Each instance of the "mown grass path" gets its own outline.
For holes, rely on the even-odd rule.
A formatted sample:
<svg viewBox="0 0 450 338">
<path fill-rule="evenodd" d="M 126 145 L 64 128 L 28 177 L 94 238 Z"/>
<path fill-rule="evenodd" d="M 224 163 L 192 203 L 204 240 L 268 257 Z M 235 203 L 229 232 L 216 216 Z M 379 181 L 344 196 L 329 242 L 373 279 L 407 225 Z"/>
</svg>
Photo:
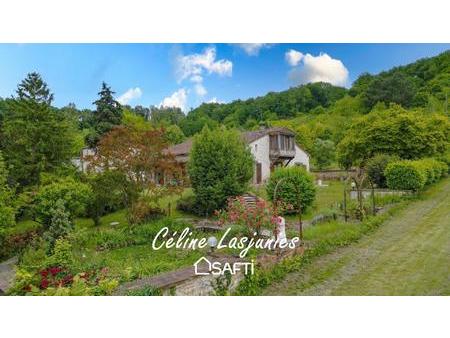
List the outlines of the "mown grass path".
<svg viewBox="0 0 450 338">
<path fill-rule="evenodd" d="M 283 281 L 271 286 L 264 291 L 265 295 L 450 295 L 450 178 L 447 178 L 424 193 L 421 199 L 413 202 L 400 212 L 385 222 L 374 232 L 362 238 L 359 242 L 316 259 L 301 270 L 287 276 Z"/>
</svg>

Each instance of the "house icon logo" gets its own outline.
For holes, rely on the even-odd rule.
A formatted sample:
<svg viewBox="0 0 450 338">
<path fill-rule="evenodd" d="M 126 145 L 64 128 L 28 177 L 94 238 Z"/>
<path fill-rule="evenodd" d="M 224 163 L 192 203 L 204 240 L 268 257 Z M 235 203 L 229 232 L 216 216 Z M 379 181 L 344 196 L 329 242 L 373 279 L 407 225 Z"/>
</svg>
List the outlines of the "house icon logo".
<svg viewBox="0 0 450 338">
<path fill-rule="evenodd" d="M 208 275 L 211 273 L 212 267 L 212 263 L 204 256 L 200 258 L 193 264 L 194 266 L 194 270 L 196 275 Z M 206 263 L 207 268 L 205 272 L 205 269 L 203 267 Z"/>
<path fill-rule="evenodd" d="M 245 262 L 245 261 L 228 262 L 214 261 L 212 262 L 204 256 L 200 258 L 193 264 L 194 266 L 195 275 L 210 275 L 219 276 L 229 272 L 232 276 L 242 271 L 245 274 L 254 274 L 254 262 L 253 260 Z"/>
</svg>

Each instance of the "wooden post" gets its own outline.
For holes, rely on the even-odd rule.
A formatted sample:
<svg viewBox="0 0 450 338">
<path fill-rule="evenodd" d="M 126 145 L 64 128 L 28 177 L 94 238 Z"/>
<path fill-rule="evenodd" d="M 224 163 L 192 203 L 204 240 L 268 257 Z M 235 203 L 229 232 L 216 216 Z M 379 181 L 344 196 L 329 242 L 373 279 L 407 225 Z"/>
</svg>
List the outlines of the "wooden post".
<svg viewBox="0 0 450 338">
<path fill-rule="evenodd" d="M 347 206 L 347 186 L 345 181 L 344 186 L 344 198 L 343 202 L 344 206 L 344 219 L 346 223 L 348 221 Z"/>
<path fill-rule="evenodd" d="M 376 213 L 375 197 L 374 186 L 374 184 L 371 184 L 372 192 L 372 210 L 374 216 Z"/>
<path fill-rule="evenodd" d="M 300 194 L 298 191 L 298 208 L 299 226 L 299 231 L 300 245 L 303 245 L 303 237 L 302 220 L 302 214 L 301 201 Z"/>
</svg>

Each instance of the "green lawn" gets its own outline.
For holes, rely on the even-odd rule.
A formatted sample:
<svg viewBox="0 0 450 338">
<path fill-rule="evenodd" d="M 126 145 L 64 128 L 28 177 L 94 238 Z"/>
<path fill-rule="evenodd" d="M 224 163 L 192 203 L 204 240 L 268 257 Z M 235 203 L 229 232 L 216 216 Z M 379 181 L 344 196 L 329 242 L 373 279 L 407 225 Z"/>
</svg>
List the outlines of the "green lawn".
<svg viewBox="0 0 450 338">
<path fill-rule="evenodd" d="M 306 212 L 302 215 L 304 220 L 308 220 L 319 214 L 323 214 L 328 212 L 331 210 L 338 210 L 337 204 L 342 202 L 343 200 L 344 183 L 340 181 L 329 180 L 331 181 L 324 181 L 323 184 L 328 186 L 316 186 L 316 197 L 314 202 L 312 206 L 306 210 Z M 286 217 L 288 220 L 297 221 L 297 215 L 290 215 Z"/>
<path fill-rule="evenodd" d="M 407 207 L 389 219 L 374 232 L 364 237 L 358 242 L 312 260 L 297 272 L 289 274 L 283 281 L 276 283 L 265 290 L 265 294 L 280 295 L 450 295 L 450 177 L 427 190 L 419 200 L 411 202 Z M 320 225 L 308 231 L 310 238 L 325 236 L 328 230 Z M 351 225 L 347 225 L 349 232 L 357 230 Z M 323 232 L 315 235 L 312 231 Z"/>
</svg>

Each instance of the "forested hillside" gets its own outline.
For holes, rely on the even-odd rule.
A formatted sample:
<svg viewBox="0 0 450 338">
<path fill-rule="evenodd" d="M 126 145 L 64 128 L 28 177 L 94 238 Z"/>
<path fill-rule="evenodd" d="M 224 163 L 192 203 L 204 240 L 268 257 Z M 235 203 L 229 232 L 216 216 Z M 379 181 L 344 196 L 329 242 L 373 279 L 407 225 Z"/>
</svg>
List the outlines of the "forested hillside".
<svg viewBox="0 0 450 338">
<path fill-rule="evenodd" d="M 214 103 L 205 103 L 185 114 L 179 108 L 165 107 L 121 106 L 113 97 L 114 92 L 103 86 L 102 91 L 106 91 L 105 101 L 95 101 L 100 108 L 104 105 L 116 105 L 116 112 L 105 110 L 103 116 L 94 110 L 86 109 L 80 110 L 72 103 L 60 109 L 52 108 L 60 118 L 65 117 L 68 124 L 74 126 L 78 130 L 72 143 L 72 153 L 76 154 L 84 146 L 94 146 L 100 136 L 117 124 L 131 124 L 142 129 L 165 126 L 169 143 L 178 143 L 202 130 L 205 125 L 212 129 L 221 125 L 242 130 L 258 129 L 263 126 L 286 126 L 297 132 L 297 142 L 313 155 L 315 166 L 324 167 L 337 164 L 335 160 L 336 148 L 348 131 L 354 120 L 372 112 L 387 110 L 391 104 L 396 104 L 408 110 L 428 114 L 432 113 L 447 114 L 450 83 L 450 50 L 437 56 L 419 60 L 413 63 L 376 74 L 362 73 L 349 89 L 335 86 L 327 83 L 312 83 L 299 86 L 280 92 L 271 92 L 259 97 L 234 101 L 226 104 Z M 11 99 L 0 99 L 0 126 L 11 104 Z M 122 121 L 114 119 L 121 109 L 123 113 Z"/>
</svg>

